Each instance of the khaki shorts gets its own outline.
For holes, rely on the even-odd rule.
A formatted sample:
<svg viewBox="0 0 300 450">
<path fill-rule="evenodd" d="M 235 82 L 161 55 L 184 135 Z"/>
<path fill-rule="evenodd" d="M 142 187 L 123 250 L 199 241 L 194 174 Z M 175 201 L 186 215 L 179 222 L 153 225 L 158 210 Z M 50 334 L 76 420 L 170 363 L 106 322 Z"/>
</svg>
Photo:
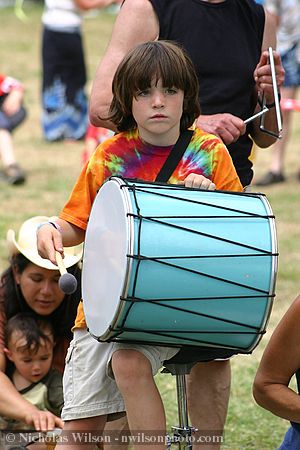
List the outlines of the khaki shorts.
<svg viewBox="0 0 300 450">
<path fill-rule="evenodd" d="M 115 382 L 113 376 L 111 369 L 111 357 L 114 352 L 121 349 L 133 349 L 138 351 L 145 355 L 151 363 L 153 376 L 155 375 L 162 366 L 164 361 L 173 357 L 179 350 L 178 348 L 118 343 L 100 343 L 95 340 L 86 329 L 76 329 L 71 343 L 66 356 L 66 364 L 63 378 L 64 398 L 64 406 L 62 412 L 62 420 L 67 421 L 102 415 L 108 415 L 108 420 L 115 420 L 124 414 L 125 408 L 123 399 Z"/>
</svg>

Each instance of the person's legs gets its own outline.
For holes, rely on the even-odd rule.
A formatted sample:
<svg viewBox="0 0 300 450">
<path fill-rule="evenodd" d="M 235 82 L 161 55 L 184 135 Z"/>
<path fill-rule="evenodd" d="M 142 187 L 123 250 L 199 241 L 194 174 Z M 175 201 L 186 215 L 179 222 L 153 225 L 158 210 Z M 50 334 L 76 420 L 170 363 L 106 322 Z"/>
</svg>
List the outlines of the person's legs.
<svg viewBox="0 0 300 450">
<path fill-rule="evenodd" d="M 291 115 L 292 111 L 282 108 L 282 118 L 283 124 L 282 139 L 279 139 L 272 147 L 272 158 L 269 172 L 254 184 L 260 186 L 264 186 L 285 181 L 284 172 L 284 159 L 290 135 Z M 282 99 L 295 99 L 298 87 L 300 86 L 300 65 L 297 59 L 297 47 L 295 46 L 282 55 L 282 63 L 285 70 L 285 78 L 283 87 L 281 89 L 281 95 Z"/>
<path fill-rule="evenodd" d="M 112 367 L 117 384 L 123 396 L 125 402 L 128 420 L 130 429 L 134 431 L 147 430 L 165 430 L 165 416 L 164 409 L 160 395 L 158 391 L 152 373 L 150 361 L 143 354 L 134 350 L 117 350 L 112 357 Z"/>
<path fill-rule="evenodd" d="M 282 109 L 282 116 L 283 124 L 282 139 L 278 139 L 276 143 L 272 147 L 272 155 L 271 160 L 270 171 L 260 180 L 256 184 L 259 186 L 264 186 L 285 181 L 284 172 L 284 161 L 286 150 L 290 135 L 291 115 L 292 111 L 288 110 Z M 294 87 L 287 87 L 282 89 L 281 94 L 282 98 L 293 99 L 295 98 L 297 89 Z"/>
<path fill-rule="evenodd" d="M 124 401 L 117 387 L 116 382 L 107 375 L 107 365 L 111 355 L 113 344 L 98 342 L 85 330 L 74 330 L 74 336 L 67 353 L 63 379 L 64 397 L 64 406 L 62 412 L 62 419 L 65 423 L 57 449 L 61 450 L 94 449 L 95 445 L 102 440 L 103 431 L 107 418 L 111 420 L 116 419 L 125 411 Z"/>
<path fill-rule="evenodd" d="M 196 441 L 193 445 L 193 449 L 206 450 L 218 450 L 220 446 L 221 437 L 225 424 L 230 392 L 231 372 L 229 360 L 218 360 L 209 362 L 201 362 L 195 365 L 187 377 L 188 410 L 192 426 L 199 430 L 196 434 L 196 439 L 199 439 L 199 445 Z M 212 441 L 206 445 L 204 442 Z M 207 440 L 204 439 L 207 434 Z"/>
<path fill-rule="evenodd" d="M 284 170 L 284 159 L 287 145 L 290 135 L 291 115 L 291 111 L 289 110 L 282 109 L 282 117 L 284 125 L 282 135 L 282 139 L 280 139 L 275 143 L 273 147 L 272 158 L 270 169 L 271 172 L 275 174 L 282 174 L 283 176 Z M 282 93 L 281 91 L 282 98 L 290 99 L 294 99 L 296 95 L 297 89 L 296 87 L 287 87 L 282 89 Z"/>
<path fill-rule="evenodd" d="M 94 450 L 97 440 L 96 441 L 98 434 L 101 440 L 101 438 L 106 421 L 106 414 L 101 416 L 93 417 L 89 417 L 84 419 L 80 419 L 76 420 L 66 421 L 63 429 L 58 441 L 56 448 L 60 450 L 82 450 L 83 448 L 86 450 Z"/>
<path fill-rule="evenodd" d="M 4 129 L 0 129 L 0 156 L 3 164 L 5 177 L 10 184 L 22 184 L 25 180 L 25 175 L 23 171 L 18 164 L 16 160 L 13 144 L 12 135 L 8 130 Z"/>
<path fill-rule="evenodd" d="M 134 346 L 127 348 L 120 346 L 116 346 L 113 352 L 111 362 L 111 370 L 121 393 L 124 399 L 130 431 L 133 439 L 144 434 L 152 438 L 152 442 L 145 442 L 133 441 L 135 450 L 141 450 L 150 449 L 157 450 L 166 448 L 166 420 L 164 408 L 160 395 L 154 380 L 154 376 L 162 365 L 164 361 L 169 359 L 177 353 L 178 349 L 144 346 Z"/>
</svg>

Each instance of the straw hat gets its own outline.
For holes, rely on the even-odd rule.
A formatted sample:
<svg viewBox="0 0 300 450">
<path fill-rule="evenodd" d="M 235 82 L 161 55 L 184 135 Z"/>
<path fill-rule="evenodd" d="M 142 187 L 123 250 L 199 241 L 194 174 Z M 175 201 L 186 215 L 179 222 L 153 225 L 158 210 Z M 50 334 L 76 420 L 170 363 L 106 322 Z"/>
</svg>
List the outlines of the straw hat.
<svg viewBox="0 0 300 450">
<path fill-rule="evenodd" d="M 37 251 L 37 239 L 36 234 L 38 225 L 43 222 L 47 222 L 50 218 L 45 216 L 35 216 L 25 221 L 20 227 L 17 241 L 16 238 L 15 231 L 11 229 L 8 230 L 7 235 L 7 243 L 10 256 L 20 253 L 33 263 L 41 267 L 52 270 L 58 270 L 58 267 L 53 264 L 48 260 L 40 257 Z M 82 256 L 82 245 L 71 247 L 64 247 L 64 253 L 65 257 L 64 262 L 66 268 L 70 267 L 79 262 Z"/>
</svg>

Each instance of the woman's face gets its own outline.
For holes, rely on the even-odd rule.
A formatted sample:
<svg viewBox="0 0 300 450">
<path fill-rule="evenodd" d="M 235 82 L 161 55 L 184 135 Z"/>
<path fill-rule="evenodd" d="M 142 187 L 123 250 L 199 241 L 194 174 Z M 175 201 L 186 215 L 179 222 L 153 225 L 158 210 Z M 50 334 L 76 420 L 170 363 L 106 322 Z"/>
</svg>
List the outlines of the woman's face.
<svg viewBox="0 0 300 450">
<path fill-rule="evenodd" d="M 22 273 L 16 272 L 14 273 L 15 281 L 19 286 L 25 300 L 31 309 L 37 313 L 43 316 L 49 315 L 59 307 L 63 300 L 65 295 L 59 288 L 58 282 L 60 275 L 59 271 L 46 269 L 38 266 L 32 263 L 30 263 Z"/>
</svg>

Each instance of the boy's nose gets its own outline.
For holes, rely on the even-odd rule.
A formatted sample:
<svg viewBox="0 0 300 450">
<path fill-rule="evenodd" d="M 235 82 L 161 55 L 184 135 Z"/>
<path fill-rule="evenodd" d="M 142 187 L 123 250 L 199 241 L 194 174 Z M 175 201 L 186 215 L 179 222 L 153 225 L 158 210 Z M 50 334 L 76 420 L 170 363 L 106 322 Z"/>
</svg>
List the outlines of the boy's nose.
<svg viewBox="0 0 300 450">
<path fill-rule="evenodd" d="M 164 106 L 164 97 L 162 93 L 158 92 L 153 95 L 153 107 L 160 107 Z"/>
<path fill-rule="evenodd" d="M 40 368 L 40 362 L 38 361 L 34 361 L 33 365 L 32 366 L 33 373 L 38 372 L 39 372 Z"/>
</svg>

